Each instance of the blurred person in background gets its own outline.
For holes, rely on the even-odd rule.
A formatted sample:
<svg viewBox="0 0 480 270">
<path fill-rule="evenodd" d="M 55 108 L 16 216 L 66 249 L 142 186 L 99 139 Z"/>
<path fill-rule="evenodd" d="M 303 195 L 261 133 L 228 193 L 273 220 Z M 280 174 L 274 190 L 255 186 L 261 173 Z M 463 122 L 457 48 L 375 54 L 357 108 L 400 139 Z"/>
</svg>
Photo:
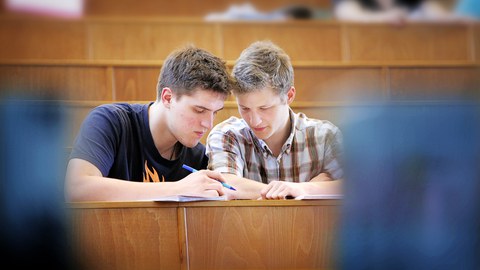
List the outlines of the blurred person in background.
<svg viewBox="0 0 480 270">
<path fill-rule="evenodd" d="M 331 10 L 327 8 L 316 7 L 312 5 L 298 4 L 290 4 L 281 6 L 268 11 L 261 11 L 253 4 L 248 2 L 241 4 L 233 4 L 228 7 L 228 9 L 222 12 L 210 12 L 205 16 L 205 20 L 210 21 L 233 21 L 238 20 L 261 21 L 277 21 L 296 20 L 319 19 L 329 19 L 332 17 Z"/>
<path fill-rule="evenodd" d="M 396 24 L 402 24 L 409 21 L 434 21 L 438 22 L 461 21 L 466 20 L 466 18 L 450 10 L 436 1 L 430 0 L 334 0 L 334 14 L 337 19 L 342 21 L 359 22 L 382 22 Z"/>
</svg>

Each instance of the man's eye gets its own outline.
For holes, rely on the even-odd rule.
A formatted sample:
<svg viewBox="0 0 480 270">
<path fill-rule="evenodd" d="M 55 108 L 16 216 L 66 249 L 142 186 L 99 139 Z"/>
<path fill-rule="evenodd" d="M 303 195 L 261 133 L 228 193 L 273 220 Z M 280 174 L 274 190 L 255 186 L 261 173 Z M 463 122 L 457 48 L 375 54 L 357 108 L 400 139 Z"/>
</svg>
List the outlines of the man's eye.
<svg viewBox="0 0 480 270">
<path fill-rule="evenodd" d="M 202 109 L 195 109 L 195 112 L 200 113 L 202 113 L 206 110 Z"/>
</svg>

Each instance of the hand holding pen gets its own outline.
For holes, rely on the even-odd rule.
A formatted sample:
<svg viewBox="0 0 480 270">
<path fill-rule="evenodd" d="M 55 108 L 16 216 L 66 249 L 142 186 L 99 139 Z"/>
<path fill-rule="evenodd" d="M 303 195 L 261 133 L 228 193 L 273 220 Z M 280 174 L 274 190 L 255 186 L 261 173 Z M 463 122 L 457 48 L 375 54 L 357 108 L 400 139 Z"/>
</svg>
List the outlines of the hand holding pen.
<svg viewBox="0 0 480 270">
<path fill-rule="evenodd" d="M 183 168 L 193 173 L 193 172 L 197 172 L 197 170 L 189 166 L 184 164 L 185 165 L 182 165 Z M 236 191 L 236 189 L 228 184 L 224 182 L 220 181 L 219 181 L 223 186 L 229 189 Z"/>
</svg>

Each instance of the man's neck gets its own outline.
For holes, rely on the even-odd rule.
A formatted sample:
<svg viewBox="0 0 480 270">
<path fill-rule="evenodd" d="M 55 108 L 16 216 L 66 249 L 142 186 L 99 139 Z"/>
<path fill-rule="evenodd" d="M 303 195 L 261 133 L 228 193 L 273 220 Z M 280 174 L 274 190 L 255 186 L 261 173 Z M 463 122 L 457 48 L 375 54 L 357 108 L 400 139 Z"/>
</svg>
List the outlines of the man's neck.
<svg viewBox="0 0 480 270">
<path fill-rule="evenodd" d="M 265 141 L 275 157 L 278 157 L 281 151 L 284 144 L 290 135 L 291 133 L 291 127 L 292 125 L 290 117 L 290 112 L 287 118 L 287 120 L 283 127 L 266 140 Z"/>
<path fill-rule="evenodd" d="M 148 115 L 149 119 L 149 125 L 153 140 L 156 147 L 159 153 L 163 158 L 171 160 L 176 157 L 175 149 L 176 150 L 175 146 L 178 142 L 172 134 L 168 128 L 165 116 L 165 112 L 162 111 L 161 104 L 155 103 L 150 106 Z"/>
</svg>

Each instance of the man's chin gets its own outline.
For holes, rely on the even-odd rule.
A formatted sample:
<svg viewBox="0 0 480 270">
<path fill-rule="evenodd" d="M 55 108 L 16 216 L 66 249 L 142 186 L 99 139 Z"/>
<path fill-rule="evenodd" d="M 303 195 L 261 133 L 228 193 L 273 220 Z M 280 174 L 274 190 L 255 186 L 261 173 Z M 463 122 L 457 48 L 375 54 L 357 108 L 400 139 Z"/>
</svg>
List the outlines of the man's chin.
<svg viewBox="0 0 480 270">
<path fill-rule="evenodd" d="M 254 131 L 255 136 L 259 139 L 264 140 L 268 139 L 270 136 L 270 135 L 263 132 L 261 133 L 255 133 Z"/>
<path fill-rule="evenodd" d="M 194 140 L 196 141 L 182 142 L 182 143 L 185 147 L 192 148 L 198 145 L 199 141 L 200 140 Z"/>
</svg>

